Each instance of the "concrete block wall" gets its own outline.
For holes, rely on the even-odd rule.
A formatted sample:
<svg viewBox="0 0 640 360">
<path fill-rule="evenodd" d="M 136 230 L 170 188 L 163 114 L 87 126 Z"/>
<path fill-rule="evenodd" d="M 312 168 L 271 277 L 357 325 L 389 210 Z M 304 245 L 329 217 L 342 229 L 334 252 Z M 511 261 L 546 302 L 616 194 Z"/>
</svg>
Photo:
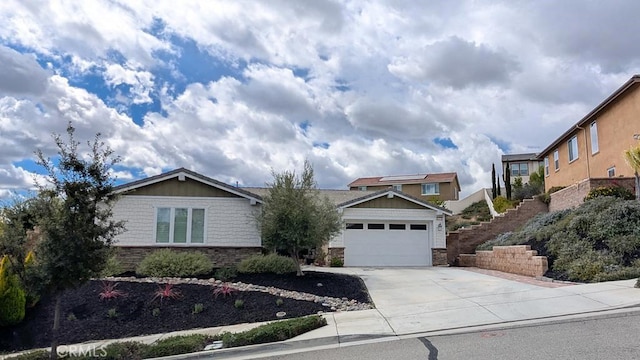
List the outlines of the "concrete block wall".
<svg viewBox="0 0 640 360">
<path fill-rule="evenodd" d="M 447 255 L 449 264 L 458 265 L 460 254 L 473 254 L 478 245 L 492 239 L 503 233 L 515 230 L 524 225 L 529 219 L 538 214 L 544 212 L 548 212 L 548 206 L 539 198 L 523 200 L 516 209 L 509 209 L 501 216 L 493 218 L 490 222 L 486 222 L 467 228 L 451 232 L 447 236 Z"/>
<path fill-rule="evenodd" d="M 328 249 L 328 262 L 330 262 L 332 258 L 337 258 L 341 259 L 344 264 L 344 247 L 332 247 Z"/>
<path fill-rule="evenodd" d="M 537 256 L 537 251 L 531 249 L 530 245 L 516 245 L 514 246 L 495 246 L 492 251 L 477 251 L 475 257 L 475 263 L 476 267 L 484 269 L 496 270 L 516 274 L 535 277 L 544 275 L 548 269 L 548 264 L 546 256 Z"/>
<path fill-rule="evenodd" d="M 622 186 L 635 194 L 635 179 L 632 177 L 620 177 L 616 178 L 596 178 L 586 179 L 551 194 L 550 196 L 549 211 L 557 211 L 576 207 L 583 203 L 590 190 L 598 187 L 609 186 Z"/>
<path fill-rule="evenodd" d="M 446 248 L 432 248 L 432 266 L 443 266 L 448 265 L 447 256 L 447 252 Z"/>
</svg>

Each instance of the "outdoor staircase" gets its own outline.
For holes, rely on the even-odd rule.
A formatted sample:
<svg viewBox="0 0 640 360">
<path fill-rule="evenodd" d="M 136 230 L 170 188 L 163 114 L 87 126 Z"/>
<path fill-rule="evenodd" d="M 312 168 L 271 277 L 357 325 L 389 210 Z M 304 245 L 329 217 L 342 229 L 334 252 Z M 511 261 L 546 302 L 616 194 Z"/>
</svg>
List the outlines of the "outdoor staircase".
<svg viewBox="0 0 640 360">
<path fill-rule="evenodd" d="M 515 209 L 509 209 L 504 213 L 498 216 L 494 217 L 491 221 L 454 231 L 448 233 L 446 241 L 447 247 L 447 257 L 449 265 L 458 265 L 459 261 L 457 257 L 461 254 L 474 254 L 477 246 L 487 241 L 495 238 L 500 234 L 511 231 L 515 231 L 526 223 L 530 219 L 539 213 L 548 212 L 548 205 L 537 197 L 532 199 L 524 199 Z"/>
</svg>

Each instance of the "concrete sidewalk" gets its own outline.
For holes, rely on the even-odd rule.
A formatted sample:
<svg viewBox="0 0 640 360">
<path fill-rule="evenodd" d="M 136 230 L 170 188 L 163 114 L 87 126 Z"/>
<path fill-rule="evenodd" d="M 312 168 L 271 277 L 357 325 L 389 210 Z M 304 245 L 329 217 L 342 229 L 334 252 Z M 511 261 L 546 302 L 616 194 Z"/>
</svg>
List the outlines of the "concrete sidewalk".
<svg viewBox="0 0 640 360">
<path fill-rule="evenodd" d="M 244 349 L 224 349 L 171 357 L 171 359 L 204 358 L 215 354 L 216 358 L 236 356 L 240 354 L 255 356 L 268 351 L 316 346 L 334 346 L 347 342 L 380 337 L 397 336 L 498 324 L 513 323 L 529 320 L 550 318 L 567 315 L 592 313 L 640 305 L 640 289 L 634 288 L 636 279 L 602 283 L 573 285 L 542 282 L 534 279 L 496 273 L 492 276 L 474 269 L 454 268 L 310 268 L 305 270 L 334 272 L 359 276 L 364 280 L 376 308 L 370 310 L 328 313 L 324 315 L 329 325 L 281 343 L 251 346 Z M 261 325 L 257 323 L 187 331 L 82 344 L 86 348 L 103 346 L 114 341 L 137 341 L 152 343 L 164 337 L 194 333 L 218 334 L 225 331 L 239 332 Z"/>
</svg>

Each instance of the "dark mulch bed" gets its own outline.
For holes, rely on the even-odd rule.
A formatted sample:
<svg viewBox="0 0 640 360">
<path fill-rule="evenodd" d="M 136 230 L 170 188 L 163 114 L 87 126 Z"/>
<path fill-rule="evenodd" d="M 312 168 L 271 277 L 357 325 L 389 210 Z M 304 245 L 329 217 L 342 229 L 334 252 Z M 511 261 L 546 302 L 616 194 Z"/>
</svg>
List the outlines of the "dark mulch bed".
<svg viewBox="0 0 640 360">
<path fill-rule="evenodd" d="M 230 295 L 214 297 L 212 286 L 180 284 L 173 288 L 181 293 L 180 299 L 153 299 L 159 285 L 151 283 L 119 282 L 117 289 L 127 293 L 126 297 L 101 301 L 99 294 L 102 290 L 102 281 L 92 281 L 79 288 L 65 292 L 62 302 L 60 344 L 70 344 L 93 340 L 120 338 L 173 331 L 228 325 L 242 323 L 275 320 L 277 312 L 284 311 L 287 319 L 330 310 L 317 303 L 283 298 L 283 304 L 279 306 L 275 303 L 278 297 L 261 292 L 234 292 Z M 239 274 L 237 278 L 230 280 L 315 294 L 315 295 L 354 299 L 360 302 L 370 302 L 366 287 L 360 278 L 346 275 L 317 272 L 306 272 L 305 276 L 262 274 Z M 23 323 L 10 328 L 0 328 L 0 352 L 12 351 L 50 346 L 54 299 L 44 297 L 34 309 L 29 309 Z M 196 303 L 204 304 L 204 310 L 197 314 L 192 313 Z M 239 309 L 234 306 L 235 300 L 244 300 L 244 306 Z M 118 315 L 112 318 L 108 315 L 110 309 L 114 309 Z M 154 309 L 159 309 L 159 314 L 153 316 Z"/>
<path fill-rule="evenodd" d="M 354 299 L 363 303 L 370 303 L 369 295 L 363 281 L 358 277 L 348 275 L 322 272 L 306 271 L 304 277 L 298 277 L 294 274 L 279 275 L 273 274 L 239 274 L 229 281 L 248 283 L 256 285 L 271 286 L 283 289 L 304 292 L 322 296 L 326 296 L 340 298 L 346 297 L 350 300 Z M 317 285 L 322 283 L 322 287 Z"/>
</svg>

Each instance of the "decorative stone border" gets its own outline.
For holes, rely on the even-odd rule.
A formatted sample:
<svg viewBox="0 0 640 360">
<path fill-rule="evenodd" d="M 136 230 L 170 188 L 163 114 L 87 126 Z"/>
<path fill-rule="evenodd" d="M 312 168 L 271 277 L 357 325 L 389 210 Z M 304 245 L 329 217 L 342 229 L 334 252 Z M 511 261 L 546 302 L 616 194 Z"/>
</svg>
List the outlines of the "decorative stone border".
<svg viewBox="0 0 640 360">
<path fill-rule="evenodd" d="M 248 284 L 240 282 L 227 282 L 228 286 L 239 291 L 253 291 L 267 293 L 276 296 L 298 300 L 309 301 L 320 303 L 324 306 L 331 309 L 331 311 L 352 311 L 372 309 L 373 305 L 366 303 L 360 303 L 356 300 L 350 300 L 347 298 L 337 298 L 325 296 L 320 296 L 312 294 L 258 285 Z M 101 279 L 106 281 L 121 282 L 159 283 L 182 284 L 191 284 L 215 286 L 221 286 L 226 283 L 212 278 L 208 279 L 163 277 L 159 278 L 113 277 L 106 277 Z"/>
</svg>

